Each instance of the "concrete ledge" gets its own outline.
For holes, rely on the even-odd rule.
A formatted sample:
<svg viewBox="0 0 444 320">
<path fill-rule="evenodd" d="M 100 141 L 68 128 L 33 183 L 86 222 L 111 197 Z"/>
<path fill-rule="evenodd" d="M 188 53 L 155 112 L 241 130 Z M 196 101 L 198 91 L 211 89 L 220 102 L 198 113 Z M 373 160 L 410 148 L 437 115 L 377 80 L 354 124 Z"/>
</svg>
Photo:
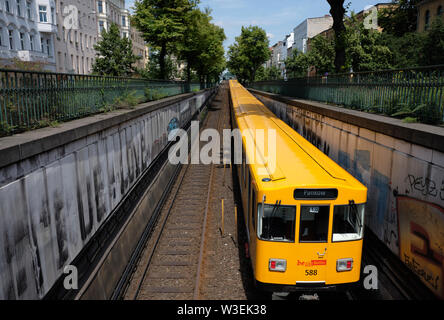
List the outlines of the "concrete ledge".
<svg viewBox="0 0 444 320">
<path fill-rule="evenodd" d="M 104 130 L 138 117 L 142 115 L 189 98 L 211 89 L 207 89 L 202 91 L 183 94 L 165 98 L 160 100 L 144 103 L 137 106 L 133 109 L 119 109 L 111 112 L 99 114 L 67 122 L 62 123 L 57 127 L 47 127 L 29 131 L 11 136 L 0 138 L 0 168 L 41 153 Z"/>
<path fill-rule="evenodd" d="M 367 129 L 400 139 L 432 149 L 442 152 L 444 152 L 444 127 L 428 125 L 419 123 L 405 123 L 398 119 L 385 116 L 368 113 L 329 105 L 313 101 L 297 99 L 276 94 L 261 91 L 253 89 L 247 89 L 251 92 L 286 104 L 291 105 L 316 113 L 363 128 Z"/>
</svg>

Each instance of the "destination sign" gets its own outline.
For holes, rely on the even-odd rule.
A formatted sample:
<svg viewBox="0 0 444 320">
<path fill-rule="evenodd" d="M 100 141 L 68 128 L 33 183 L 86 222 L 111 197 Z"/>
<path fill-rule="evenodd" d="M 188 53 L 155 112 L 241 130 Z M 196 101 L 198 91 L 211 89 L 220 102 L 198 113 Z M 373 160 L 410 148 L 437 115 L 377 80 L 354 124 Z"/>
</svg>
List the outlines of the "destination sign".
<svg viewBox="0 0 444 320">
<path fill-rule="evenodd" d="M 299 200 L 333 200 L 337 198 L 338 196 L 338 190 L 336 189 L 295 189 L 294 192 L 294 199 Z"/>
</svg>

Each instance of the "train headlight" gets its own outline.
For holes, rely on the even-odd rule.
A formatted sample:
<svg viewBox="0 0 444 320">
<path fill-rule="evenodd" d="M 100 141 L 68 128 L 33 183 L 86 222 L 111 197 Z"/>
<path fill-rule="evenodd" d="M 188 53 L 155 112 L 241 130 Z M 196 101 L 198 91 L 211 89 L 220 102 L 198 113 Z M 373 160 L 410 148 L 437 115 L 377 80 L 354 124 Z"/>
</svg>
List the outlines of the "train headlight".
<svg viewBox="0 0 444 320">
<path fill-rule="evenodd" d="M 282 259 L 270 259 L 269 262 L 269 269 L 270 271 L 285 272 L 286 270 L 286 264 L 287 264 L 286 260 Z"/>
<path fill-rule="evenodd" d="M 350 271 L 352 270 L 353 266 L 353 259 L 351 258 L 348 258 L 344 259 L 338 259 L 337 262 L 336 266 L 337 272 Z"/>
</svg>

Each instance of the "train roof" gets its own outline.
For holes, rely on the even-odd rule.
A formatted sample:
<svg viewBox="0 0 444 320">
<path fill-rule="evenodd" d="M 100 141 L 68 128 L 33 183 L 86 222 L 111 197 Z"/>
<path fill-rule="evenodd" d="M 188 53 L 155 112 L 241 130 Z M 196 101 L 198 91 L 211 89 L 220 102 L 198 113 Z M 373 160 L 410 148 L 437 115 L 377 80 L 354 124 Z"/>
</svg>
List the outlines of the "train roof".
<svg viewBox="0 0 444 320">
<path fill-rule="evenodd" d="M 254 152 L 263 158 L 268 154 L 263 150 L 270 150 L 267 144 L 267 130 L 272 129 L 276 130 L 276 163 L 267 160 L 257 161 L 250 165 L 255 176 L 258 186 L 262 189 L 285 188 L 289 187 L 300 188 L 347 188 L 366 191 L 366 187 L 317 148 L 300 135 L 268 109 L 256 98 L 235 80 L 230 80 L 230 88 L 232 103 L 238 127 L 243 133 L 245 129 L 264 129 L 265 143 L 253 138 L 256 148 L 247 148 L 246 155 L 249 159 L 255 156 Z M 269 178 L 270 182 L 264 182 L 263 178 Z M 249 137 L 243 136 L 244 141 Z"/>
</svg>

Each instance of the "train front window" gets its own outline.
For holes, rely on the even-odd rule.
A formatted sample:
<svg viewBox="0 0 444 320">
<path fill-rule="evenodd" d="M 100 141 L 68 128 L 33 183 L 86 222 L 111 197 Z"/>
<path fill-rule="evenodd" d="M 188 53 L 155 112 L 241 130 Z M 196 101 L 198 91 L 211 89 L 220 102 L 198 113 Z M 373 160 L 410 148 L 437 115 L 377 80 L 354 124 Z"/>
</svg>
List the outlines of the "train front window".
<svg viewBox="0 0 444 320">
<path fill-rule="evenodd" d="M 258 219 L 257 232 L 258 236 L 261 240 L 278 241 L 294 242 L 295 238 L 295 228 L 296 206 L 286 206 L 282 205 L 278 202 L 274 205 L 264 204 L 264 207 L 262 211 L 262 203 L 258 204 Z"/>
<path fill-rule="evenodd" d="M 329 216 L 330 206 L 301 206 L 299 237 L 299 242 L 327 242 L 328 234 L 328 230 Z"/>
<path fill-rule="evenodd" d="M 345 241 L 360 240 L 363 236 L 364 218 L 365 204 L 359 204 L 357 205 L 352 202 L 349 205 L 335 206 L 333 216 L 333 241 Z"/>
</svg>

